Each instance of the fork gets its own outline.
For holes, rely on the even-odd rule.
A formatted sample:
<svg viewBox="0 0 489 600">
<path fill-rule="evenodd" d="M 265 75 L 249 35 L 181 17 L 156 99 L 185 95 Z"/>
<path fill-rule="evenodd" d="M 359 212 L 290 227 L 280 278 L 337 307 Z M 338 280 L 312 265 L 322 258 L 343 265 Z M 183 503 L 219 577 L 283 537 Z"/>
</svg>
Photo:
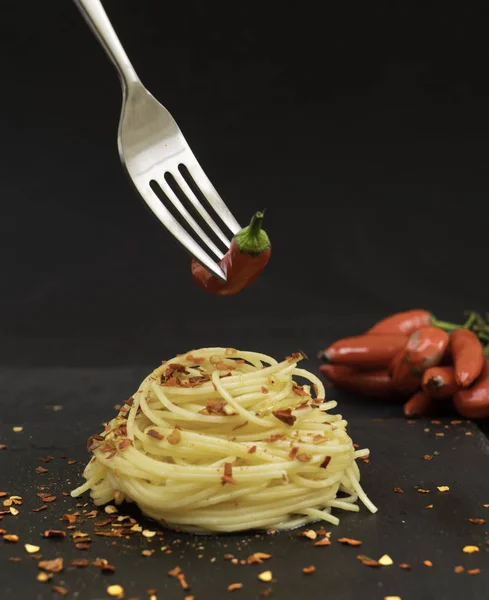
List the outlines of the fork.
<svg viewBox="0 0 489 600">
<path fill-rule="evenodd" d="M 226 275 L 217 263 L 200 244 L 205 245 L 219 260 L 225 255 L 189 212 L 181 198 L 190 203 L 213 232 L 227 251 L 232 243 L 203 205 L 201 199 L 216 213 L 234 236 L 241 228 L 199 164 L 176 122 L 165 107 L 161 105 L 143 85 L 135 71 L 110 22 L 100 0 L 73 0 L 117 69 L 121 80 L 123 97 L 118 133 L 118 148 L 121 161 L 139 194 L 160 221 L 194 258 L 222 281 L 226 281 Z M 163 203 L 166 198 L 195 233 L 200 245 L 177 220 Z"/>
</svg>

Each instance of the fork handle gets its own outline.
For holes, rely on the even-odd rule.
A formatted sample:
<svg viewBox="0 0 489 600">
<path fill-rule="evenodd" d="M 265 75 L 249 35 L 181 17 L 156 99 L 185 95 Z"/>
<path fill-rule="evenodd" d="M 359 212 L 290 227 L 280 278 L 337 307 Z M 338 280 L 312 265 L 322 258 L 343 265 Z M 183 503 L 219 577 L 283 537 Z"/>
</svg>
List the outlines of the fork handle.
<svg viewBox="0 0 489 600">
<path fill-rule="evenodd" d="M 140 81 L 104 9 L 100 0 L 74 0 L 78 8 L 88 24 L 119 72 L 125 91 L 134 83 L 140 83 Z"/>
</svg>

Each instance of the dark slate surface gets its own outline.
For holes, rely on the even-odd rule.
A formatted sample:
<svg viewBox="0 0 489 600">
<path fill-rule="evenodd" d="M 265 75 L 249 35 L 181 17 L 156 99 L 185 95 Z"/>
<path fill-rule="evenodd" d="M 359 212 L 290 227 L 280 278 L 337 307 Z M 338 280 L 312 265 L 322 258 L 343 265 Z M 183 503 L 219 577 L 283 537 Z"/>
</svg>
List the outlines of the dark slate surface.
<svg viewBox="0 0 489 600">
<path fill-rule="evenodd" d="M 212 537 L 165 532 L 163 537 L 149 541 L 138 535 L 113 545 L 113 539 L 95 536 L 89 551 L 76 550 L 70 539 L 41 539 L 43 530 L 67 526 L 58 519 L 78 501 L 61 495 L 80 483 L 82 468 L 87 458 L 85 442 L 114 411 L 113 405 L 133 392 L 148 368 L 140 367 L 131 369 L 5 369 L 0 378 L 0 396 L 4 408 L 0 428 L 0 443 L 8 444 L 8 449 L 0 452 L 0 489 L 24 497 L 19 516 L 4 515 L 0 527 L 20 536 L 19 544 L 0 543 L 0 576 L 4 582 L 1 598 L 43 600 L 52 598 L 51 585 L 64 585 L 69 591 L 69 597 L 90 600 L 106 599 L 106 586 L 116 582 L 124 587 L 127 597 L 147 598 L 147 589 L 159 589 L 158 599 L 182 599 L 185 595 L 176 580 L 167 577 L 167 571 L 179 565 L 185 573 L 196 600 L 210 600 L 226 594 L 229 583 L 243 582 L 244 588 L 232 593 L 241 598 L 260 598 L 260 592 L 271 586 L 275 598 L 286 600 L 305 594 L 312 599 L 330 597 L 340 600 L 383 598 L 390 595 L 408 599 L 468 598 L 487 599 L 489 538 L 487 525 L 472 525 L 467 519 L 489 516 L 481 504 L 489 502 L 489 483 L 483 475 L 489 470 L 488 440 L 473 423 L 450 424 L 450 417 L 442 418 L 439 425 L 426 420 L 409 423 L 401 417 L 397 405 L 377 405 L 336 393 L 341 411 L 350 422 L 350 432 L 355 441 L 373 452 L 370 464 L 360 464 L 364 487 L 380 511 L 372 516 L 363 507 L 359 514 L 344 514 L 338 529 L 331 526 L 333 545 L 319 549 L 293 531 L 270 536 L 249 534 Z M 40 544 L 44 558 L 65 557 L 66 569 L 49 583 L 36 582 L 37 562 L 24 551 L 23 543 Z M 77 569 L 69 566 L 73 557 L 105 558 L 117 568 L 114 575 L 101 574 L 97 568 Z M 262 565 L 234 565 L 222 558 L 226 552 L 245 559 L 254 551 L 268 552 L 274 557 Z M 376 559 L 387 552 L 396 565 L 376 569 L 366 567 L 355 558 L 360 552 Z M 32 513 L 30 509 L 41 504 L 35 494 L 43 487 L 58 497 L 44 512 Z M 456 565 L 482 569 L 479 576 L 457 575 L 452 571 Z M 363 540 L 360 548 L 342 546 L 334 540 L 344 536 Z M 271 569 L 275 580 L 269 585 L 259 581 L 256 574 Z M 477 545 L 481 551 L 471 555 L 461 552 L 464 545 Z M 155 529 L 153 524 L 131 510 L 143 527 Z M 310 576 L 303 575 L 302 568 L 314 564 L 317 570 Z M 47 464 L 39 463 L 39 456 L 52 455 L 56 460 Z M 48 467 L 49 472 L 40 476 L 34 472 L 37 465 Z M 77 528 L 90 533 L 93 521 L 89 520 Z M 411 563 L 412 571 L 402 571 L 397 565 L 403 562 Z M 144 548 L 156 549 L 150 558 L 140 555 Z M 435 486 L 448 485 L 451 490 L 440 494 Z M 60 405 L 64 408 L 55 412 L 44 406 Z M 12 426 L 24 426 L 22 433 L 13 433 Z M 19 563 L 8 562 L 8 557 L 22 557 Z M 170 546 L 172 554 L 161 552 L 161 546 Z M 432 569 L 423 565 L 424 559 L 433 561 Z M 417 493 L 417 487 L 431 490 L 428 494 Z M 422 456 L 440 452 L 427 462 Z M 393 492 L 394 485 L 403 488 L 403 494 Z M 69 466 L 63 456 L 78 462 Z"/>
</svg>

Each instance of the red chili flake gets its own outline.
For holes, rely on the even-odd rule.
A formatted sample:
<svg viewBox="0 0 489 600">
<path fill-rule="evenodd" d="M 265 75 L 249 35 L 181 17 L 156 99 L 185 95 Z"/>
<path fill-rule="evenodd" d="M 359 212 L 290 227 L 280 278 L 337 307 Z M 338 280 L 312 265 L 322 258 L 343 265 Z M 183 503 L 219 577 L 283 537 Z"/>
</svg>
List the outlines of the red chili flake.
<svg viewBox="0 0 489 600">
<path fill-rule="evenodd" d="M 320 540 L 315 542 L 313 545 L 317 547 L 327 546 L 331 545 L 331 542 L 329 538 L 328 537 L 324 537 Z"/>
<path fill-rule="evenodd" d="M 186 581 L 184 573 L 180 573 L 176 576 L 183 590 L 187 590 L 190 589 L 190 585 Z"/>
<path fill-rule="evenodd" d="M 52 590 L 57 593 L 63 596 L 65 596 L 68 594 L 68 590 L 64 587 L 59 585 L 54 585 L 53 587 L 52 585 Z"/>
<path fill-rule="evenodd" d="M 76 464 L 77 461 L 75 460 L 69 460 L 67 464 L 70 465 Z"/>
<path fill-rule="evenodd" d="M 205 362 L 205 358 L 197 357 L 192 356 L 194 355 L 189 354 L 186 358 L 187 361 L 199 365 L 204 363 Z"/>
<path fill-rule="evenodd" d="M 86 550 L 90 549 L 90 543 L 83 542 L 79 542 L 75 544 L 75 548 L 79 550 Z"/>
<path fill-rule="evenodd" d="M 163 440 L 164 438 L 164 436 L 160 433 L 157 431 L 153 429 L 151 429 L 146 432 L 148 436 L 152 437 L 158 440 Z"/>
<path fill-rule="evenodd" d="M 304 567 L 302 570 L 304 574 L 311 574 L 315 572 L 316 571 L 316 567 L 312 565 L 308 567 Z"/>
<path fill-rule="evenodd" d="M 430 509 L 432 509 L 434 505 L 432 504 L 427 505 L 425 508 Z"/>
<path fill-rule="evenodd" d="M 423 563 L 424 565 L 428 567 L 432 567 L 433 565 L 432 561 L 428 560 L 424 560 Z"/>
<path fill-rule="evenodd" d="M 300 396 L 308 396 L 309 394 L 300 386 L 294 385 L 292 388 L 292 392 L 297 395 Z"/>
<path fill-rule="evenodd" d="M 429 461 L 432 460 L 433 456 L 428 454 L 425 454 L 427 455 L 423 455 L 425 456 L 423 457 L 425 461 Z"/>
<path fill-rule="evenodd" d="M 362 558 L 358 557 L 361 561 L 364 566 L 367 566 L 373 568 L 378 568 L 382 565 L 381 564 L 380 562 L 374 559 L 360 555 L 361 557 Z"/>
<path fill-rule="evenodd" d="M 55 558 L 57 559 L 41 561 L 38 563 L 38 567 L 43 570 L 48 572 L 55 573 L 61 572 L 63 569 L 63 558 Z"/>
<path fill-rule="evenodd" d="M 426 489 L 420 488 L 417 489 L 418 493 L 428 493 L 431 491 Z"/>
<path fill-rule="evenodd" d="M 208 414 L 226 415 L 225 411 L 224 410 L 224 406 L 228 403 L 224 401 L 217 401 L 210 399 L 209 398 L 206 402 L 206 409 Z"/>
<path fill-rule="evenodd" d="M 37 507 L 32 509 L 32 512 L 39 512 L 44 510 L 48 508 L 48 506 L 47 505 L 43 505 L 39 507 Z"/>
<path fill-rule="evenodd" d="M 297 453 L 296 458 L 301 462 L 308 462 L 311 460 L 311 456 L 304 452 L 299 452 L 301 453 Z"/>
<path fill-rule="evenodd" d="M 0 444 L 0 450 L 6 450 L 8 448 L 7 445 L 3 444 Z"/>
<path fill-rule="evenodd" d="M 363 543 L 361 541 L 354 539 L 346 537 L 341 537 L 343 538 L 339 538 L 337 541 L 342 544 L 346 544 L 350 546 L 359 546 Z"/>
<path fill-rule="evenodd" d="M 319 434 L 313 436 L 313 443 L 316 444 L 317 444 L 321 443 L 327 439 L 326 437 Z"/>
<path fill-rule="evenodd" d="M 300 351 L 298 352 L 291 353 L 293 354 L 291 355 L 286 357 L 286 360 L 289 362 L 298 362 L 296 361 L 303 359 L 301 358 L 306 358 L 307 360 L 307 356 L 304 352 Z"/>
<path fill-rule="evenodd" d="M 236 426 L 231 430 L 234 431 L 243 427 L 247 425 L 248 425 L 249 421 L 244 421 L 244 422 Z"/>
<path fill-rule="evenodd" d="M 286 437 L 282 434 L 273 434 L 268 438 L 264 440 L 265 442 L 274 443 L 275 441 L 284 440 L 285 438 Z"/>
<path fill-rule="evenodd" d="M 261 390 L 263 394 L 268 394 L 269 391 L 265 386 L 261 386 Z"/>
<path fill-rule="evenodd" d="M 248 454 L 254 454 L 256 452 L 257 446 L 255 445 L 253 446 L 251 446 L 248 451 Z"/>
<path fill-rule="evenodd" d="M 52 461 L 56 459 L 55 458 L 51 456 L 46 456 L 44 457 L 40 457 L 39 460 L 44 463 L 47 463 Z"/>
<path fill-rule="evenodd" d="M 41 466 L 37 466 L 35 470 L 37 474 L 43 474 L 48 472 L 48 469 L 45 468 Z"/>
<path fill-rule="evenodd" d="M 229 484 L 236 485 L 237 482 L 233 479 L 232 474 L 232 463 L 225 463 L 224 466 L 224 474 L 221 479 L 222 485 Z"/>
<path fill-rule="evenodd" d="M 13 563 L 21 562 L 22 560 L 22 558 L 18 557 L 9 557 L 8 560 L 10 562 L 15 562 Z"/>
<path fill-rule="evenodd" d="M 467 574 L 472 576 L 480 574 L 481 570 L 478 568 L 473 569 L 467 570 Z"/>
<path fill-rule="evenodd" d="M 9 534 L 3 533 L 3 539 L 8 542 L 12 543 L 16 543 L 19 541 L 19 537 L 15 534 Z M 2 529 L 1 531 L 5 532 L 6 531 Z"/>
<path fill-rule="evenodd" d="M 181 568 L 178 566 L 175 567 L 175 568 L 167 572 L 170 577 L 175 577 L 179 574 L 181 573 Z"/>
<path fill-rule="evenodd" d="M 234 591 L 242 588 L 244 584 L 240 583 L 232 583 L 234 584 L 230 584 L 227 588 L 227 591 Z"/>
<path fill-rule="evenodd" d="M 323 461 L 320 465 L 320 468 L 322 468 L 326 469 L 329 464 L 331 460 L 331 456 L 326 456 Z"/>
<path fill-rule="evenodd" d="M 459 574 L 464 573 L 465 569 L 463 566 L 457 566 L 454 568 L 454 572 L 457 574 Z"/>
<path fill-rule="evenodd" d="M 398 487 L 394 487 L 393 490 L 396 493 L 404 493 L 402 488 Z"/>
<path fill-rule="evenodd" d="M 232 365 L 228 365 L 224 363 L 221 362 L 216 364 L 216 368 L 220 371 L 224 371 L 235 370 L 236 368 L 236 366 Z"/>
<path fill-rule="evenodd" d="M 405 570 L 409 570 L 411 569 L 411 565 L 407 563 L 400 563 L 399 566 L 400 569 Z"/>
<path fill-rule="evenodd" d="M 97 510 L 93 510 L 91 511 L 86 513 L 83 515 L 87 518 L 93 518 L 97 517 L 98 513 L 98 511 Z"/>
<path fill-rule="evenodd" d="M 485 519 L 481 518 L 470 518 L 468 519 L 470 523 L 478 525 L 487 523 L 486 522 Z"/>
<path fill-rule="evenodd" d="M 318 405 L 322 404 L 323 403 L 325 399 L 323 398 L 314 398 L 312 401 L 313 404 Z"/>
<path fill-rule="evenodd" d="M 272 414 L 278 419 L 286 424 L 290 426 L 293 426 L 296 420 L 296 417 L 291 414 L 292 412 L 290 408 L 286 409 L 282 409 L 274 411 L 272 411 Z"/>
<path fill-rule="evenodd" d="M 102 527 L 112 522 L 110 518 L 107 518 L 101 521 L 94 522 L 94 526 L 97 527 Z"/>
<path fill-rule="evenodd" d="M 37 495 L 43 502 L 48 503 L 54 502 L 56 500 L 56 496 L 53 495 L 49 493 L 43 492 L 39 492 L 41 493 L 37 493 Z"/>
<path fill-rule="evenodd" d="M 128 439 L 125 439 L 121 441 L 118 446 L 119 450 L 123 451 L 124 450 L 129 446 L 132 444 L 132 440 Z"/>
<path fill-rule="evenodd" d="M 309 399 L 306 399 L 306 400 L 302 402 L 298 405 L 296 406 L 294 410 L 301 410 L 307 407 L 309 403 Z"/>
<path fill-rule="evenodd" d="M 43 535 L 43 537 L 47 538 L 50 537 L 66 537 L 66 533 L 64 531 L 60 530 L 46 530 Z"/>
<path fill-rule="evenodd" d="M 299 448 L 298 446 L 293 446 L 289 454 L 289 457 L 291 460 L 295 458 L 298 452 Z"/>
<path fill-rule="evenodd" d="M 89 560 L 84 558 L 80 559 L 73 559 L 71 562 L 71 566 L 82 568 L 88 567 L 89 565 Z"/>
<path fill-rule="evenodd" d="M 8 493 L 4 491 L 1 491 L 0 494 L 0 498 L 2 498 L 8 496 Z"/>
</svg>

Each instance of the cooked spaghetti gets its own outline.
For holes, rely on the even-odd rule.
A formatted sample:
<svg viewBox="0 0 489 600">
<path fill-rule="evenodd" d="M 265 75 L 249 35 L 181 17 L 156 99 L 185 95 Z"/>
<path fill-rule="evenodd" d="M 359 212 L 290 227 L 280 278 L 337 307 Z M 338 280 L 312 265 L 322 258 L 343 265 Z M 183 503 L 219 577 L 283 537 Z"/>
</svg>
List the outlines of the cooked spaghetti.
<svg viewBox="0 0 489 600">
<path fill-rule="evenodd" d="M 135 502 L 145 514 L 170 527 L 189 531 L 226 532 L 254 529 L 288 529 L 321 519 L 337 526 L 339 519 L 331 510 L 359 511 L 358 498 L 372 513 L 377 510 L 360 486 L 360 474 L 355 459 L 368 456 L 369 450 L 355 450 L 342 416 L 328 413 L 338 403 L 325 400 L 324 387 L 316 376 L 296 366 L 304 355 L 297 353 L 280 362 L 263 354 L 220 348 L 205 348 L 184 354 L 164 363 L 145 379 L 136 393 L 124 403 L 117 416 L 108 423 L 103 433 L 88 439 L 88 450 L 94 453 L 84 472 L 86 483 L 72 492 L 75 497 L 90 489 L 95 504 Z"/>
</svg>

